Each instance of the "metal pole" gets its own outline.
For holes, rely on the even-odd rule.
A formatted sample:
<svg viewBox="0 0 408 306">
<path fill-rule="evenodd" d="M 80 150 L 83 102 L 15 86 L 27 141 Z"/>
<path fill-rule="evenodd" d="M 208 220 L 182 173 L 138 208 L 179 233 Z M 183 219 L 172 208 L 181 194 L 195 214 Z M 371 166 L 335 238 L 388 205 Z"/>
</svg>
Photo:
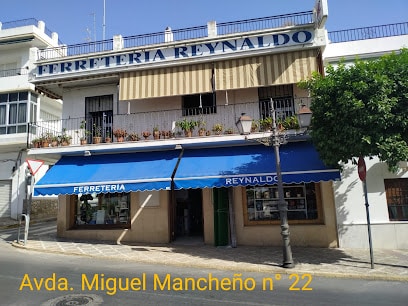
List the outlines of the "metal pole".
<svg viewBox="0 0 408 306">
<path fill-rule="evenodd" d="M 105 0 L 103 0 L 103 36 L 102 40 L 105 40 L 105 29 L 106 25 L 105 21 L 106 15 L 106 4 Z"/>
<path fill-rule="evenodd" d="M 271 99 L 271 109 L 273 122 L 272 123 L 272 140 L 274 148 L 275 156 L 276 170 L 278 181 L 278 192 L 280 221 L 282 241 L 283 241 L 283 268 L 292 268 L 295 266 L 293 261 L 291 248 L 290 243 L 290 236 L 288 220 L 287 215 L 288 207 L 288 203 L 284 199 L 283 181 L 282 177 L 280 161 L 280 156 L 279 149 L 281 142 L 278 134 L 276 122 L 276 117 L 275 110 L 273 105 L 273 101 Z"/>
<path fill-rule="evenodd" d="M 365 202 L 367 221 L 368 231 L 369 245 L 370 257 L 371 269 L 374 269 L 374 261 L 372 244 L 371 231 L 370 219 L 369 210 L 368 196 L 367 191 L 367 187 L 366 180 L 363 181 L 363 186 L 365 197 Z"/>
</svg>

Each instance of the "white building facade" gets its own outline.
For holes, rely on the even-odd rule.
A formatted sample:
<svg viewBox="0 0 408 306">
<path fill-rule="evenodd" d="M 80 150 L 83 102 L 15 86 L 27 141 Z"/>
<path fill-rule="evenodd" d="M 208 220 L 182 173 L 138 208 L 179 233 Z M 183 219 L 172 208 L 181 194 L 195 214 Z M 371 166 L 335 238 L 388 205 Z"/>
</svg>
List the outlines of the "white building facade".
<svg viewBox="0 0 408 306">
<path fill-rule="evenodd" d="M 22 20 L 0 23 L 0 217 L 5 217 L 17 219 L 23 211 L 23 203 L 28 197 L 30 184 L 26 161 L 29 123 L 43 120 L 60 119 L 63 104 L 56 99 L 40 94 L 29 80 L 29 74 L 33 72 L 36 67 L 34 63 L 37 59 L 37 49 L 41 48 L 58 46 L 58 37 L 57 33 L 49 31 L 45 26 L 44 22 L 33 19 Z M 42 174 L 46 171 L 46 167 L 41 170 Z M 41 176 L 40 172 L 37 177 Z"/>
<path fill-rule="evenodd" d="M 273 106 L 289 142 L 280 148 L 285 199 L 288 203 L 288 213 L 293 245 L 328 247 L 338 247 L 336 232 L 332 181 L 339 179 L 338 170 L 324 167 L 313 146 L 296 123 L 296 114 L 301 106 L 311 104 L 307 92 L 296 85 L 314 71 L 322 71 L 322 51 L 327 43 L 324 17 L 312 11 L 223 23 L 209 22 L 204 26 L 174 30 L 167 28 L 163 32 L 126 37 L 116 36 L 111 40 L 78 45 L 42 49 L 38 51 L 37 69 L 32 81 L 40 92 L 63 97 L 63 115 L 59 126 L 53 122 L 37 124 L 37 131 L 29 135 L 32 145 L 28 154 L 55 164 L 35 186 L 35 195 L 59 195 L 58 235 L 66 238 L 158 243 L 164 243 L 193 235 L 209 245 L 281 245 L 276 169 L 273 148 L 265 145 L 271 138 L 270 124 Z M 37 147 L 33 142 L 43 134 L 55 135 L 62 132 L 68 137 L 67 145 L 53 146 L 48 141 Z M 239 134 L 235 124 L 243 112 L 253 119 L 253 132 L 247 136 Z"/>
<path fill-rule="evenodd" d="M 400 168 L 397 173 L 390 173 L 386 164 L 376 159 L 365 158 L 367 173 L 366 179 L 368 195 L 369 211 L 373 244 L 373 248 L 398 249 L 408 249 L 408 170 L 406 161 L 400 163 Z M 363 60 L 374 59 L 391 52 L 397 52 L 402 48 L 408 48 L 408 22 L 403 23 L 332 32 L 328 32 L 330 41 L 323 54 L 324 65 L 335 65 L 342 59 L 347 64 L 352 64 L 357 57 Z M 359 180 L 357 166 L 349 163 L 344 166 L 344 170 L 341 175 L 341 181 L 334 183 L 336 213 L 339 247 L 348 248 L 369 248 L 367 220 L 363 183 Z"/>
</svg>

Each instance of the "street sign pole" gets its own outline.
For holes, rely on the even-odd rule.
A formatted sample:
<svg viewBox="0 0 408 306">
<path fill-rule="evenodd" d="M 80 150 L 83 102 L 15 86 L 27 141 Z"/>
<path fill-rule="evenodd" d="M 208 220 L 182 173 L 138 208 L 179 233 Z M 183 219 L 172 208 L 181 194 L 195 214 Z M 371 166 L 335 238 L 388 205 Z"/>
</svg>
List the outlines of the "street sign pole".
<svg viewBox="0 0 408 306">
<path fill-rule="evenodd" d="M 365 198 L 365 202 L 367 221 L 368 233 L 369 245 L 370 257 L 371 269 L 374 269 L 374 260 L 372 244 L 371 229 L 370 221 L 369 208 L 368 197 L 366 179 L 366 167 L 365 162 L 363 157 L 360 157 L 358 161 L 358 172 L 360 179 L 363 183 L 363 187 Z"/>
<path fill-rule="evenodd" d="M 30 193 L 27 205 L 27 209 L 26 214 L 23 214 L 25 218 L 25 228 L 24 241 L 24 245 L 26 245 L 28 237 L 28 234 L 30 222 L 30 218 L 32 203 L 33 190 L 35 181 L 35 175 L 40 168 L 44 163 L 45 162 L 41 160 L 37 160 L 27 159 L 26 161 L 31 174 L 31 178 Z"/>
</svg>

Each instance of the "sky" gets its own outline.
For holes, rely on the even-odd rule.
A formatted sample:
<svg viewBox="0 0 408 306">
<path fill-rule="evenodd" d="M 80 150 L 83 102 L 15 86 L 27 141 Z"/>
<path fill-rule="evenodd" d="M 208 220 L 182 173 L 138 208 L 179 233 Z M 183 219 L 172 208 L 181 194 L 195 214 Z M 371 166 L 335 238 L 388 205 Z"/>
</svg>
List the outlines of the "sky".
<svg viewBox="0 0 408 306">
<path fill-rule="evenodd" d="M 5 22 L 31 18 L 44 21 L 47 27 L 53 32 L 57 32 L 61 41 L 66 44 L 74 44 L 103 39 L 103 29 L 105 29 L 105 38 L 110 39 L 115 35 L 128 36 L 160 32 L 169 26 L 173 29 L 178 29 L 206 25 L 208 21 L 225 22 L 264 17 L 308 11 L 313 9 L 315 0 L 205 0 L 198 1 L 162 0 L 139 1 L 135 0 L 0 0 L 0 22 Z M 403 22 L 408 22 L 408 0 L 328 0 L 329 13 L 326 28 L 331 31 Z M 105 27 L 103 27 L 103 16 L 105 16 Z"/>
</svg>

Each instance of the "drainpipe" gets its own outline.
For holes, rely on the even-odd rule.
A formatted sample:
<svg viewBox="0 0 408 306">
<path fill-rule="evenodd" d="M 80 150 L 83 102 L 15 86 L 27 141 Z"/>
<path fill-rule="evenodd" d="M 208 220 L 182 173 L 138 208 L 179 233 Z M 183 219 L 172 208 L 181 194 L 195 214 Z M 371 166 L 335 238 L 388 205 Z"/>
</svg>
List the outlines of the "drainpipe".
<svg viewBox="0 0 408 306">
<path fill-rule="evenodd" d="M 174 169 L 171 176 L 171 199 L 169 212 L 171 217 L 170 220 L 171 223 L 170 226 L 171 231 L 170 236 L 170 241 L 174 241 L 175 237 L 174 226 L 174 220 L 176 204 L 175 189 L 174 178 L 178 168 L 180 162 L 184 152 L 184 148 L 181 147 L 181 150 L 177 161 Z"/>
<path fill-rule="evenodd" d="M 233 204 L 233 190 L 232 188 L 228 188 L 228 197 L 229 215 L 229 219 L 231 246 L 232 248 L 236 248 L 237 246 L 236 228 L 235 219 L 235 212 Z"/>
</svg>

